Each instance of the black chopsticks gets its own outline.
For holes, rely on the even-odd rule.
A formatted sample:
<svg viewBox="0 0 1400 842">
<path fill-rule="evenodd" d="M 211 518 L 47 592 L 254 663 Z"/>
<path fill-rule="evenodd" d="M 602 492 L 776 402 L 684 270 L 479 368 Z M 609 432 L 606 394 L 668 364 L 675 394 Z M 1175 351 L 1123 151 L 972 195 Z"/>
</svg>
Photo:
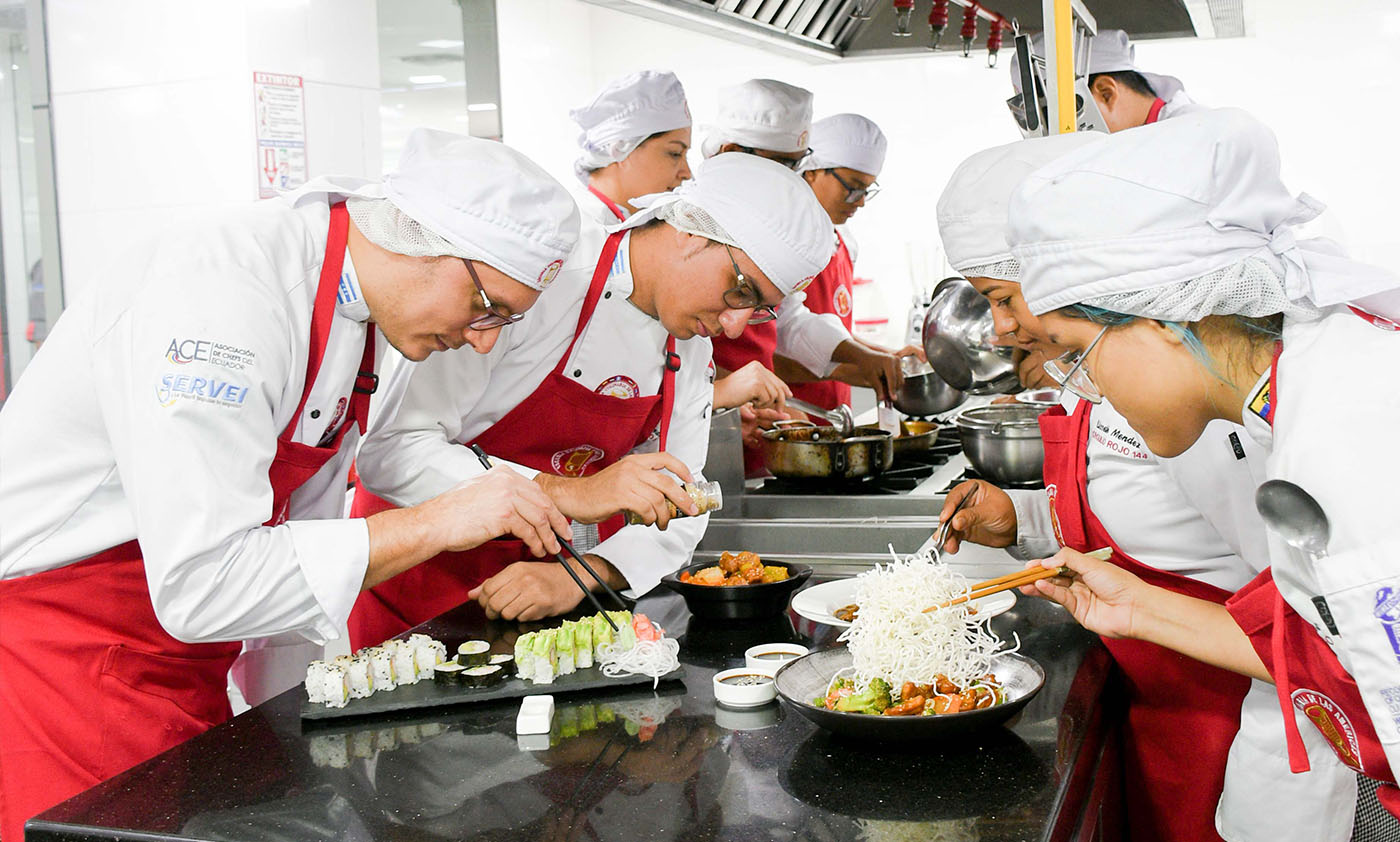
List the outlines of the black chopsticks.
<svg viewBox="0 0 1400 842">
<path fill-rule="evenodd" d="M 602 587 L 617 603 L 625 611 L 627 606 L 623 599 L 578 553 L 568 541 L 556 533 L 556 537 L 561 545 Z M 586 585 L 561 554 L 556 553 L 554 557 L 580 588 L 584 594 L 603 616 L 614 632 L 618 632 L 618 627 L 601 604 L 591 589 Z M 469 446 L 484 467 L 489 470 L 493 467 L 490 458 L 479 445 L 473 444 Z"/>
</svg>

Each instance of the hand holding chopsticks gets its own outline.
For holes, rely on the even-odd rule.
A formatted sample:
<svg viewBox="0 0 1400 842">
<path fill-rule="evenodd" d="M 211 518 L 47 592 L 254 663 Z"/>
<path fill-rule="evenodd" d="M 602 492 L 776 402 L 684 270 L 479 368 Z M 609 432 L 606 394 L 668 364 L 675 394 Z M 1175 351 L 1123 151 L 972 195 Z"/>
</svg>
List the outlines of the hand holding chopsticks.
<svg viewBox="0 0 1400 842">
<path fill-rule="evenodd" d="M 559 542 L 566 552 L 576 560 L 583 569 L 589 573 L 617 604 L 622 610 L 627 608 L 625 601 L 578 553 L 571 544 L 563 536 L 555 534 Z M 583 592 L 585 596 L 604 617 L 609 626 L 616 632 L 618 627 L 608 615 L 594 593 L 583 581 L 561 554 L 555 554 L 555 558 Z M 483 466 L 489 470 L 492 466 L 491 460 L 479 445 L 473 444 L 471 448 Z"/>
<path fill-rule="evenodd" d="M 940 604 L 926 608 L 923 613 L 949 607 L 1011 589 L 1025 586 L 1046 578 L 1071 575 L 1073 571 L 1067 567 L 1046 568 L 1037 566 L 1028 568 L 978 583 L 971 586 L 968 593 Z M 1111 548 L 1106 547 L 1084 554 L 1105 561 L 1113 554 Z"/>
</svg>

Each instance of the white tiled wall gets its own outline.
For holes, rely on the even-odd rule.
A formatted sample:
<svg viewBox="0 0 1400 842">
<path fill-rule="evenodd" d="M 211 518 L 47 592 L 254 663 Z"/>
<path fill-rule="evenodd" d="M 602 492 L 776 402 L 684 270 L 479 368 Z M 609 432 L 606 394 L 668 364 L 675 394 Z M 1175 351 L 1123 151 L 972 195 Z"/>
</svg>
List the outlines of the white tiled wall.
<svg viewBox="0 0 1400 842">
<path fill-rule="evenodd" d="M 253 200 L 257 195 L 252 73 L 262 71 L 304 76 L 309 172 L 375 176 L 379 175 L 378 68 L 375 0 L 124 0 L 119 4 L 92 0 L 51 0 L 47 4 L 55 154 L 66 295 L 69 300 L 100 277 L 104 261 L 134 235 L 185 214 Z"/>
</svg>

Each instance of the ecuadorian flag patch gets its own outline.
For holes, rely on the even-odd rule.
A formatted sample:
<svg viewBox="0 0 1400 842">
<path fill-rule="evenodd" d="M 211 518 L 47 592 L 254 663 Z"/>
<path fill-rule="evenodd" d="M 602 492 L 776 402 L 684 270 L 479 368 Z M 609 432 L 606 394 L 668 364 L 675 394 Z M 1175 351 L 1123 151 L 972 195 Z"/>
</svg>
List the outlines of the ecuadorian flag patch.
<svg viewBox="0 0 1400 842">
<path fill-rule="evenodd" d="M 1249 411 L 1262 419 L 1267 423 L 1272 423 L 1272 410 L 1270 382 L 1266 379 L 1251 397 L 1248 404 Z"/>
</svg>

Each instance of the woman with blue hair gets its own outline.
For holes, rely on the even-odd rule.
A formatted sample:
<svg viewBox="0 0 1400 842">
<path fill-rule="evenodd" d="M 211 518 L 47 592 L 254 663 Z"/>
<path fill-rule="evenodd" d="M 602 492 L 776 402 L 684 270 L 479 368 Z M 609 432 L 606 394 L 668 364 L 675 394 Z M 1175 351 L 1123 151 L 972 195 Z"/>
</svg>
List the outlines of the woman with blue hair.
<svg viewBox="0 0 1400 842">
<path fill-rule="evenodd" d="M 1400 353 L 1400 277 L 1350 259 L 1329 241 L 1300 239 L 1295 227 L 1317 216 L 1323 206 L 1306 195 L 1292 196 L 1280 181 L 1277 142 L 1270 131 L 1244 112 L 1223 108 L 1105 138 L 1056 160 L 1025 179 L 1010 201 L 1008 237 L 1018 261 L 1026 304 L 1054 343 L 1071 350 L 1047 366 L 1066 387 L 1088 401 L 1110 399 L 1157 455 L 1170 457 L 1186 451 L 1216 418 L 1240 423 L 1267 455 L 1266 476 L 1296 483 L 1317 500 L 1331 521 L 1330 557 L 1315 559 L 1269 536 L 1270 567 L 1222 605 L 1158 588 L 1119 568 L 1064 549 L 1043 564 L 1072 570 L 1025 589 L 1060 602 L 1085 626 L 1105 636 L 1149 641 L 1219 667 L 1276 684 L 1292 772 L 1310 768 L 1294 710 L 1316 726 L 1341 761 L 1378 782 L 1380 804 L 1400 816 L 1394 769 L 1400 749 L 1400 643 L 1393 631 L 1400 586 L 1400 557 L 1393 548 L 1394 493 L 1390 478 L 1400 471 L 1400 449 L 1391 440 L 1400 420 L 1400 395 L 1387 362 Z"/>
</svg>

